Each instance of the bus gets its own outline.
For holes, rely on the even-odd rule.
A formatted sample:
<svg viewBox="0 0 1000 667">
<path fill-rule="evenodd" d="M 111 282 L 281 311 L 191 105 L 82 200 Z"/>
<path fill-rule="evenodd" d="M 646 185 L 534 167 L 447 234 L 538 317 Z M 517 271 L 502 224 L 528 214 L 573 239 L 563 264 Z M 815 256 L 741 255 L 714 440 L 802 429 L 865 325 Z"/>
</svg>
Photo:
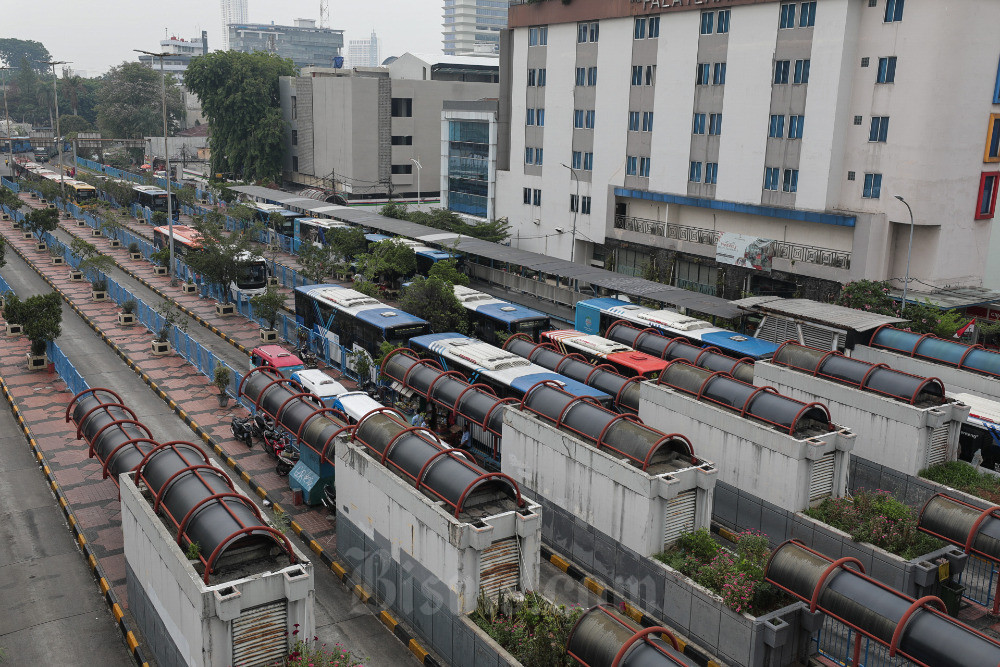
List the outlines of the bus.
<svg viewBox="0 0 1000 667">
<path fill-rule="evenodd" d="M 618 372 L 628 377 L 642 376 L 648 379 L 656 379 L 669 362 L 660 358 L 638 351 L 627 345 L 605 338 L 580 332 L 572 329 L 547 331 L 541 334 L 540 342 L 550 343 L 562 354 L 575 353 L 581 355 L 589 361 L 598 364 L 610 364 Z"/>
<path fill-rule="evenodd" d="M 164 190 L 158 187 L 149 185 L 133 185 L 132 188 L 136 195 L 136 202 L 141 206 L 149 209 L 154 212 L 160 212 L 167 213 L 168 203 L 168 193 Z M 179 220 L 180 212 L 177 202 L 176 195 L 170 192 L 170 203 L 172 211 L 172 216 L 174 220 Z"/>
<path fill-rule="evenodd" d="M 274 231 L 279 234 L 292 238 L 295 232 L 295 227 L 294 223 L 297 218 L 306 217 L 302 214 L 286 209 L 274 204 L 260 203 L 253 203 L 249 205 L 256 211 L 256 216 L 258 220 L 266 225 L 268 229 Z M 284 217 L 284 222 L 279 227 L 271 217 L 276 213 Z"/>
<path fill-rule="evenodd" d="M 597 298 L 578 301 L 575 307 L 575 330 L 591 334 L 604 335 L 610 325 L 621 320 L 633 323 L 640 328 L 651 328 L 668 337 L 680 337 L 700 346 L 714 346 L 726 354 L 758 360 L 771 358 L 778 347 L 776 344 L 715 326 L 708 322 L 670 310 L 657 310 L 613 298 Z"/>
<path fill-rule="evenodd" d="M 73 199 L 76 203 L 81 204 L 97 199 L 97 192 L 96 188 L 82 181 L 71 179 L 67 179 L 65 183 L 67 190 L 67 196 Z"/>
<path fill-rule="evenodd" d="M 269 273 L 266 258 L 245 251 L 237 256 L 241 269 L 239 277 L 234 281 L 230 283 L 229 290 L 234 299 L 239 291 L 246 297 L 253 297 L 266 292 Z M 183 258 L 201 249 L 200 235 L 198 231 L 190 226 L 180 225 L 174 225 L 172 229 L 174 240 L 174 256 Z M 154 246 L 159 250 L 168 246 L 170 229 L 168 226 L 160 226 L 153 229 Z"/>
<path fill-rule="evenodd" d="M 341 367 L 355 371 L 356 353 L 361 349 L 373 359 L 380 357 L 382 344 L 386 341 L 395 347 L 404 347 L 412 337 L 429 333 L 429 323 L 404 311 L 389 307 L 374 299 L 357 291 L 335 284 L 313 285 L 295 287 L 295 316 L 298 325 L 324 338 L 329 342 L 330 358 Z"/>
<path fill-rule="evenodd" d="M 547 314 L 517 304 L 513 304 L 496 298 L 491 295 L 460 285 L 454 285 L 454 291 L 457 298 L 467 312 L 473 333 L 478 338 L 490 344 L 500 344 L 501 334 L 525 333 L 534 341 L 538 341 L 541 333 L 551 328 L 550 318 Z"/>
<path fill-rule="evenodd" d="M 434 264 L 439 261 L 450 259 L 453 257 L 451 253 L 429 247 L 418 241 L 401 237 L 393 237 L 393 240 L 409 247 L 413 249 L 416 257 L 417 268 L 416 271 L 417 274 L 426 276 Z"/>
<path fill-rule="evenodd" d="M 304 244 L 309 243 L 318 246 L 329 245 L 328 235 L 335 230 L 347 230 L 351 228 L 350 224 L 330 219 L 305 217 L 296 217 L 293 222 L 294 236 L 294 247 L 296 251 Z"/>
<path fill-rule="evenodd" d="M 476 339 L 453 332 L 416 336 L 410 339 L 410 348 L 425 358 L 430 358 L 439 363 L 444 370 L 454 370 L 465 375 L 470 383 L 485 383 L 501 398 L 521 399 L 535 385 L 544 381 L 555 382 L 568 392 L 579 397 L 588 397 L 607 407 L 613 403 L 613 397 L 594 388 L 533 363 L 526 358 Z"/>
</svg>

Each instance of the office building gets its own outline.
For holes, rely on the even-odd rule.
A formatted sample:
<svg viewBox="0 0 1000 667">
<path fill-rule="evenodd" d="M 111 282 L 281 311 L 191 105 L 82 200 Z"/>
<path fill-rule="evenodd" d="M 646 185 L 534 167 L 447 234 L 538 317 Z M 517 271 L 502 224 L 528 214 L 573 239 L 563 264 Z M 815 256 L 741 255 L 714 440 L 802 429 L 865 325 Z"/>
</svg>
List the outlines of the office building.
<svg viewBox="0 0 1000 667">
<path fill-rule="evenodd" d="M 375 32 L 373 30 L 369 39 L 349 40 L 348 45 L 347 63 L 349 67 L 377 67 L 382 63 L 381 52 L 381 44 Z"/>
<path fill-rule="evenodd" d="M 248 22 L 248 0 L 221 0 L 222 33 L 223 37 L 223 50 L 230 50 L 228 26 L 232 24 L 244 24 Z"/>
<path fill-rule="evenodd" d="M 332 67 L 341 56 L 344 44 L 343 31 L 317 27 L 314 19 L 296 19 L 293 26 L 287 26 L 271 24 L 234 24 L 228 26 L 229 49 L 245 52 L 263 51 L 277 54 L 282 57 L 291 59 L 297 67 Z"/>
<path fill-rule="evenodd" d="M 446 55 L 463 55 L 475 53 L 499 53 L 499 32 L 506 28 L 509 0 L 445 0 L 443 19 L 443 50 Z"/>
<path fill-rule="evenodd" d="M 947 287 L 981 286 L 1000 179 L 1000 40 L 1000 3 L 990 0 L 942 3 L 889 0 L 822 0 L 801 2 L 722 0 L 705 3 L 645 1 L 547 0 L 511 6 L 510 27 L 501 38 L 501 96 L 498 143 L 497 216 L 507 216 L 523 248 L 581 262 L 603 263 L 610 268 L 733 299 L 745 293 L 829 298 L 845 283 L 857 279 L 894 279 L 900 288 L 910 258 L 911 293 Z M 913 209 L 913 244 L 909 254 L 910 216 L 899 196 Z"/>
<path fill-rule="evenodd" d="M 494 219 L 496 172 L 496 159 L 498 102 L 494 99 L 471 101 L 445 101 L 443 105 L 441 135 L 441 166 L 440 195 L 442 208 L 486 220 Z"/>
<path fill-rule="evenodd" d="M 164 70 L 168 73 L 173 73 L 180 78 L 193 57 L 208 54 L 207 31 L 202 31 L 200 37 L 195 37 L 188 40 L 176 36 L 172 36 L 159 42 L 159 53 L 166 53 L 171 54 L 163 59 Z M 142 53 L 138 58 L 141 63 L 158 70 L 160 66 L 160 59 Z"/>
<path fill-rule="evenodd" d="M 304 185 L 336 190 L 353 200 L 416 196 L 419 184 L 422 195 L 436 198 L 441 180 L 442 114 L 446 101 L 471 101 L 497 98 L 498 84 L 497 58 L 423 56 L 406 53 L 385 67 L 340 69 L 307 67 L 298 77 L 282 77 L 279 82 L 283 114 L 290 127 L 284 169 L 284 179 Z"/>
</svg>

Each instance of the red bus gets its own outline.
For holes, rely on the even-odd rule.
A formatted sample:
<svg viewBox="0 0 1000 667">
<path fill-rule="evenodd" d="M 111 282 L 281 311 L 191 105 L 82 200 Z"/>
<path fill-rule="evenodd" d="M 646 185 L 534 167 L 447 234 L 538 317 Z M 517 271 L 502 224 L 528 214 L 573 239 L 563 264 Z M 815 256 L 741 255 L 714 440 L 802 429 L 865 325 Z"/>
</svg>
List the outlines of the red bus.
<svg viewBox="0 0 1000 667">
<path fill-rule="evenodd" d="M 658 377 L 668 362 L 652 355 L 637 351 L 630 347 L 599 336 L 586 334 L 575 330 L 556 330 L 540 333 L 541 342 L 550 342 L 564 354 L 577 353 L 594 362 L 610 364 L 627 377 L 641 376 L 653 379 Z"/>
</svg>

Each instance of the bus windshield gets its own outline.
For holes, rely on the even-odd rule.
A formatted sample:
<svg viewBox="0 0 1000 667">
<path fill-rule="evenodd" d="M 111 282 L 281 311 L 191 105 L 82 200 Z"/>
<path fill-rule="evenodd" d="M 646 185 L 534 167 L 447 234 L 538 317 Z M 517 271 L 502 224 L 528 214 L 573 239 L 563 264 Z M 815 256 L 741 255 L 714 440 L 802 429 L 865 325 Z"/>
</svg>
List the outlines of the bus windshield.
<svg viewBox="0 0 1000 667">
<path fill-rule="evenodd" d="M 256 261 L 242 266 L 240 277 L 237 283 L 237 287 L 241 290 L 254 289 L 258 289 L 266 286 L 267 278 L 266 264 L 262 261 Z"/>
</svg>

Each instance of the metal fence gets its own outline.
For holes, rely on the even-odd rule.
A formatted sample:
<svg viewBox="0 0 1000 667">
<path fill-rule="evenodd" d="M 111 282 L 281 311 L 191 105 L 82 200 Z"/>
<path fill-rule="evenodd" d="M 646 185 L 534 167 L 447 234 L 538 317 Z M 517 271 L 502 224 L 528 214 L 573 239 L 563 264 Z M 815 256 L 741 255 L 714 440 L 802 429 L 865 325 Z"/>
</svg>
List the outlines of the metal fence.
<svg viewBox="0 0 1000 667">
<path fill-rule="evenodd" d="M 964 570 L 959 578 L 959 583 L 965 586 L 963 597 L 988 608 L 992 607 L 995 599 L 998 571 L 997 564 L 970 554 Z"/>
<path fill-rule="evenodd" d="M 858 635 L 857 631 L 826 615 L 822 627 L 813 640 L 817 644 L 820 654 L 840 665 L 848 666 L 853 664 L 855 642 Z M 899 656 L 889 657 L 889 647 L 862 635 L 859 667 L 910 667 L 916 664 Z"/>
</svg>

